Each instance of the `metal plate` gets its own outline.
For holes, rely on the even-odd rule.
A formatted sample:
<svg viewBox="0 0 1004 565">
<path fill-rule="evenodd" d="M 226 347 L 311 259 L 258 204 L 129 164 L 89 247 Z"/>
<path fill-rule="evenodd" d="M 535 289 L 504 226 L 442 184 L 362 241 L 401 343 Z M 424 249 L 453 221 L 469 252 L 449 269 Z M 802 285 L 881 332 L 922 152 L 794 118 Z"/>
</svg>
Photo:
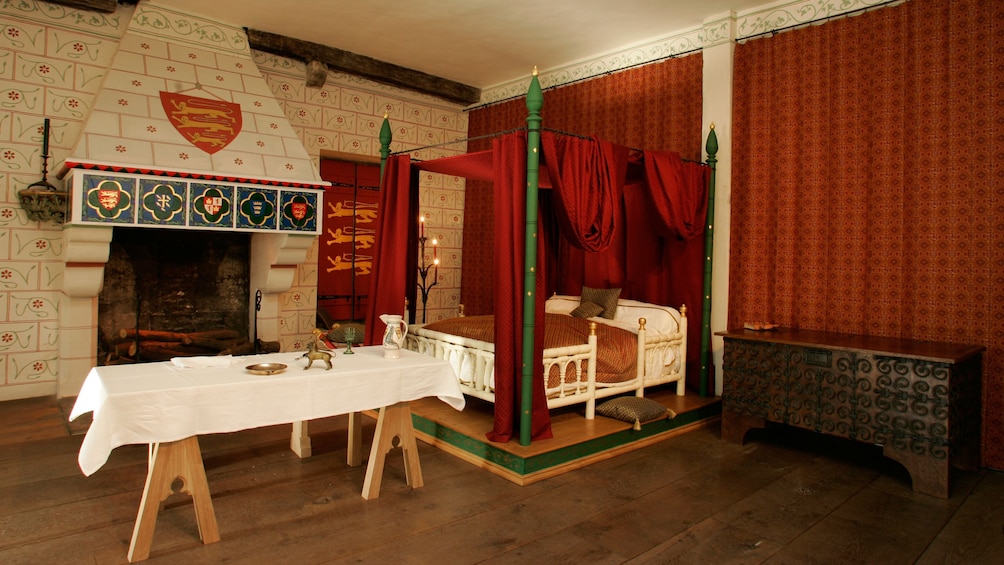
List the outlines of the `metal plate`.
<svg viewBox="0 0 1004 565">
<path fill-rule="evenodd" d="M 270 375 L 283 372 L 287 367 L 287 365 L 280 363 L 261 363 L 247 366 L 245 368 L 249 373 L 257 375 Z"/>
</svg>

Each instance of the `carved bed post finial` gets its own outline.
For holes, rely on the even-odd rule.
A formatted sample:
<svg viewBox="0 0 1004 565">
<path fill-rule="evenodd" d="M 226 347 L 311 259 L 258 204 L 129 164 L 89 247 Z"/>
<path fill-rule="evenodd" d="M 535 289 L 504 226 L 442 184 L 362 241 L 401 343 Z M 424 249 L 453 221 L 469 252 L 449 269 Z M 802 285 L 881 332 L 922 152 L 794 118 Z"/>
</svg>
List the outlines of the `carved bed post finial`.
<svg viewBox="0 0 1004 565">
<path fill-rule="evenodd" d="M 386 162 L 390 154 L 390 147 L 392 140 L 392 132 L 389 124 L 388 113 L 385 111 L 383 118 L 383 122 L 379 133 L 380 149 L 379 148 L 380 158 L 380 177 L 381 185 L 384 177 L 384 173 L 386 166 Z"/>
<path fill-rule="evenodd" d="M 590 321 L 589 324 L 589 335 L 592 336 L 596 336 L 597 324 L 598 323 L 594 321 Z"/>
<path fill-rule="evenodd" d="M 679 309 L 680 312 L 682 317 L 687 317 L 687 307 L 684 303 Z"/>
</svg>

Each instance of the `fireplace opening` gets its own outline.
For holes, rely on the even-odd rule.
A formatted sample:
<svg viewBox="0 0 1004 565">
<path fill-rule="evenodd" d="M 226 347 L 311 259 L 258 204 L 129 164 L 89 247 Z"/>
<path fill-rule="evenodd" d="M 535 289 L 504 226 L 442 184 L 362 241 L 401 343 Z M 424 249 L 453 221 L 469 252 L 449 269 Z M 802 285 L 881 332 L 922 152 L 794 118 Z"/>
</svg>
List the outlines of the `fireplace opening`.
<svg viewBox="0 0 1004 565">
<path fill-rule="evenodd" d="M 110 251 L 98 304 L 98 364 L 104 365 L 163 360 L 178 356 L 246 354 L 254 351 L 249 335 L 250 255 L 250 236 L 246 233 L 116 227 L 113 232 Z"/>
</svg>

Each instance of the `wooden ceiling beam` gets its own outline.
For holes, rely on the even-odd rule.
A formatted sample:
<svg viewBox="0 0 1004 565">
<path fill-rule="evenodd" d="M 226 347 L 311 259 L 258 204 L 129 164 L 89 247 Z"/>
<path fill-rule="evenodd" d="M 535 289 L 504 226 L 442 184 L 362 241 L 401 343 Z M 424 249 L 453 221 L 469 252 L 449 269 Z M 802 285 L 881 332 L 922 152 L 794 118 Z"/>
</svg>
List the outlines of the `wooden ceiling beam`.
<svg viewBox="0 0 1004 565">
<path fill-rule="evenodd" d="M 48 0 L 49 2 L 74 8 L 77 8 L 105 13 L 114 13 L 117 7 L 117 0 Z"/>
<path fill-rule="evenodd" d="M 250 46 L 254 49 L 274 54 L 303 60 L 309 64 L 313 61 L 325 64 L 330 69 L 363 77 L 378 82 L 430 95 L 466 105 L 474 104 L 480 100 L 480 89 L 457 82 L 339 49 L 258 30 L 247 29 Z"/>
</svg>

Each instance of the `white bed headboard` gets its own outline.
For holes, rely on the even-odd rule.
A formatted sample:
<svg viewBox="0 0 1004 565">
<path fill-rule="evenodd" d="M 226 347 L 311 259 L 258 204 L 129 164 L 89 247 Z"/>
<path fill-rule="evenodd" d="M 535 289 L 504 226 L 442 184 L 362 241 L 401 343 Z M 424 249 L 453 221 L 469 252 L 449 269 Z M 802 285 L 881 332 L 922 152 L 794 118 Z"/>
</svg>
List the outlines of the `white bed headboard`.
<svg viewBox="0 0 1004 565">
<path fill-rule="evenodd" d="M 639 318 L 646 318 L 646 331 L 668 334 L 679 332 L 681 315 L 675 308 L 626 299 L 619 299 L 617 311 L 613 320 L 597 317 L 589 319 L 632 330 L 636 332 Z M 562 314 L 570 314 L 580 303 L 579 296 L 559 295 L 553 295 L 546 300 L 545 311 L 549 313 Z"/>
</svg>

